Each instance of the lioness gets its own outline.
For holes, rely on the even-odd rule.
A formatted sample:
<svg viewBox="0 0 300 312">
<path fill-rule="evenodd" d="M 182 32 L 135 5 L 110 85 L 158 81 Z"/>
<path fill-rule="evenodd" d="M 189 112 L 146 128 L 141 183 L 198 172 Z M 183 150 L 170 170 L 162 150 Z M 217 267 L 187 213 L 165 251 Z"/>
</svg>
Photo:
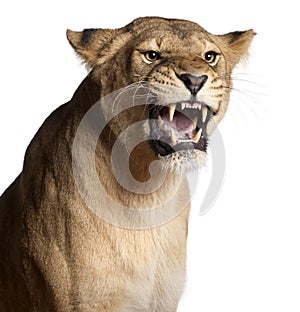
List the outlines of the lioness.
<svg viewBox="0 0 300 312">
<path fill-rule="evenodd" d="M 0 312 L 99 311 L 121 312 L 130 311 L 176 311 L 184 287 L 186 266 L 186 246 L 189 210 L 189 189 L 184 173 L 186 168 L 201 162 L 207 148 L 208 137 L 224 115 L 227 108 L 231 86 L 231 73 L 234 67 L 246 53 L 255 33 L 251 30 L 220 35 L 212 35 L 193 22 L 155 17 L 139 18 L 121 29 L 86 29 L 81 32 L 67 31 L 68 40 L 77 53 L 86 63 L 90 70 L 70 101 L 57 109 L 46 119 L 27 149 L 22 173 L 0 198 Z"/>
</svg>

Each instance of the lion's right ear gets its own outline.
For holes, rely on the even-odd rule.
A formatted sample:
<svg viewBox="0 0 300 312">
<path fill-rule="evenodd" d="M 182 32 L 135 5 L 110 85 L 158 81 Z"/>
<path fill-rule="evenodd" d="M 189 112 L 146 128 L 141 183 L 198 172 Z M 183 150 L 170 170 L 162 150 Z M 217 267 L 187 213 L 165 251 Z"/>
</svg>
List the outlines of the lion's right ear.
<svg viewBox="0 0 300 312">
<path fill-rule="evenodd" d="M 116 35 L 116 31 L 112 29 L 86 29 L 80 32 L 74 31 L 67 29 L 67 38 L 69 42 L 76 52 L 84 61 L 89 67 L 94 67 L 99 61 L 100 56 L 100 52 L 103 48 L 105 44 L 111 41 Z"/>
</svg>

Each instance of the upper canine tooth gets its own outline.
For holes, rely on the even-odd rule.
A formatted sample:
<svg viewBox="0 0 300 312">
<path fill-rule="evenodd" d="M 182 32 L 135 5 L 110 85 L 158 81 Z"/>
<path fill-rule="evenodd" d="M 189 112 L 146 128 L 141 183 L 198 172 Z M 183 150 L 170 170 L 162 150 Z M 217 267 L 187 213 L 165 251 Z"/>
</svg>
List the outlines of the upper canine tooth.
<svg viewBox="0 0 300 312">
<path fill-rule="evenodd" d="M 173 119 L 176 107 L 176 104 L 171 104 L 169 107 L 169 120 L 172 121 L 173 121 Z"/>
<path fill-rule="evenodd" d="M 186 103 L 181 103 L 181 109 L 184 110 L 186 106 Z"/>
<path fill-rule="evenodd" d="M 206 106 L 202 106 L 202 122 L 204 123 L 206 119 L 207 115 L 207 107 Z"/>
<path fill-rule="evenodd" d="M 202 128 L 200 128 L 198 132 L 192 137 L 192 139 L 194 143 L 198 143 L 201 137 L 202 132 Z"/>
</svg>

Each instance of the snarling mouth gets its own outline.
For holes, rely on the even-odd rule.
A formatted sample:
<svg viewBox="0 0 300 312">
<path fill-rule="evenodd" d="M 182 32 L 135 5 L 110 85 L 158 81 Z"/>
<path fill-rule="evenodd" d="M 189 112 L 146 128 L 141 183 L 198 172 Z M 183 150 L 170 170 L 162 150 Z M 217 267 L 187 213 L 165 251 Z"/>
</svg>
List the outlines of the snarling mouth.
<svg viewBox="0 0 300 312">
<path fill-rule="evenodd" d="M 202 103 L 194 102 L 180 102 L 182 103 L 171 104 L 167 106 L 151 105 L 149 114 L 150 120 L 151 138 L 150 143 L 155 152 L 162 156 L 168 155 L 177 151 L 195 149 L 200 150 L 205 152 L 207 148 L 207 144 L 208 140 L 207 135 L 207 125 L 212 115 L 209 107 Z"/>
</svg>

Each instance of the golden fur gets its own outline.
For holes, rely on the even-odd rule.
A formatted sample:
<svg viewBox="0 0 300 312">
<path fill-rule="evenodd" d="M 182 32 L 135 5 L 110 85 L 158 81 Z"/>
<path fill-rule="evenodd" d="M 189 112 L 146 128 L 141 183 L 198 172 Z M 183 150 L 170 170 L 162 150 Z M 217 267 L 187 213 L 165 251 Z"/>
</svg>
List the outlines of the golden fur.
<svg viewBox="0 0 300 312">
<path fill-rule="evenodd" d="M 82 118 L 99 99 L 119 89 L 146 82 L 151 90 L 156 90 L 158 102 L 166 104 L 185 101 L 190 92 L 178 77 L 183 74 L 208 75 L 207 81 L 197 96 L 199 101 L 207 103 L 214 115 L 208 126 L 209 134 L 223 117 L 227 107 L 231 85 L 230 75 L 234 67 L 246 53 L 254 34 L 252 30 L 217 36 L 210 34 L 196 24 L 188 21 L 153 18 L 139 18 L 123 28 L 117 29 L 89 29 L 82 32 L 67 31 L 68 40 L 91 70 L 70 101 L 53 112 L 43 124 L 27 149 L 22 173 L 0 198 L 0 311 L 10 312 L 73 311 L 108 311 L 113 312 L 140 311 L 175 312 L 185 283 L 186 247 L 189 210 L 189 190 L 184 176 L 175 172 L 176 168 L 200 158 L 203 152 L 197 151 L 180 151 L 160 158 L 146 141 L 141 142 L 130 154 L 130 170 L 134 178 L 141 183 L 150 180 L 149 165 L 154 161 L 162 161 L 169 170 L 160 189 L 148 194 L 136 194 L 122 187 L 114 177 L 110 160 L 113 145 L 117 137 L 132 124 L 142 120 L 141 136 L 147 138 L 149 131 L 147 120 L 149 116 L 148 105 L 133 107 L 124 111 L 108 122 L 99 139 L 96 149 L 95 163 L 102 190 L 91 184 L 85 185 L 89 193 L 93 194 L 101 207 L 109 204 L 104 199 L 104 193 L 108 194 L 112 201 L 133 209 L 163 205 L 169 200 L 177 213 L 167 222 L 143 229 L 119 227 L 104 220 L 88 207 L 74 180 L 72 164 L 72 144 Z M 203 59 L 203 53 L 213 50 L 219 53 L 218 65 L 212 66 Z M 167 61 L 148 61 L 145 57 L 147 51 L 158 51 Z M 102 106 L 101 113 L 105 117 L 110 111 Z"/>
</svg>

